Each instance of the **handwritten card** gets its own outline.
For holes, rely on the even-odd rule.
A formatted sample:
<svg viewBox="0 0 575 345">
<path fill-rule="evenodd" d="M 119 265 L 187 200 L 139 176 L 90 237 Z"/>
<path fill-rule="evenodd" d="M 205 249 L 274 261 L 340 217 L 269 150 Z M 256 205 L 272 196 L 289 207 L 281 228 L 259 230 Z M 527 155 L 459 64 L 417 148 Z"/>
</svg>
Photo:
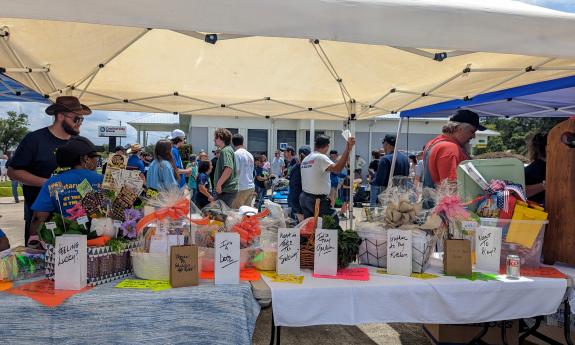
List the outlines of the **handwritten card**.
<svg viewBox="0 0 575 345">
<path fill-rule="evenodd" d="M 170 267 L 170 285 L 175 288 L 189 286 L 195 286 L 199 284 L 198 246 L 197 246 L 171 246 Z"/>
<path fill-rule="evenodd" d="M 279 228 L 278 231 L 277 265 L 277 270 L 278 274 L 292 274 L 296 276 L 300 274 L 300 230 L 296 228 Z"/>
<path fill-rule="evenodd" d="M 64 235 L 56 237 L 55 248 L 55 288 L 67 290 L 81 290 L 87 285 L 87 239 L 85 235 L 64 234 Z"/>
<path fill-rule="evenodd" d="M 239 284 L 240 278 L 240 238 L 238 233 L 225 233 L 221 232 L 215 234 L 215 256 L 214 260 L 215 268 L 215 285 L 226 284 Z"/>
<path fill-rule="evenodd" d="M 172 288 L 169 282 L 166 281 L 154 280 L 126 279 L 116 285 L 115 288 L 130 289 L 147 289 L 155 292 L 170 289 Z"/>
<path fill-rule="evenodd" d="M 387 270 L 388 274 L 393 274 L 397 275 L 410 276 L 412 271 L 412 232 L 404 230 L 391 229 L 387 231 Z"/>
<path fill-rule="evenodd" d="M 480 226 L 476 232 L 475 245 L 476 243 L 476 254 L 477 260 L 476 265 L 476 269 L 494 272 L 498 272 L 500 266 L 500 262 L 502 238 L 502 228 L 498 227 Z"/>
<path fill-rule="evenodd" d="M 328 275 L 333 276 L 337 274 L 338 244 L 338 231 L 336 230 L 325 229 L 317 228 L 315 235 L 314 271 L 314 274 L 323 275 Z"/>
<path fill-rule="evenodd" d="M 168 243 L 168 237 L 166 233 L 159 231 L 151 237 L 150 244 L 149 253 L 167 253 L 169 248 Z"/>
</svg>

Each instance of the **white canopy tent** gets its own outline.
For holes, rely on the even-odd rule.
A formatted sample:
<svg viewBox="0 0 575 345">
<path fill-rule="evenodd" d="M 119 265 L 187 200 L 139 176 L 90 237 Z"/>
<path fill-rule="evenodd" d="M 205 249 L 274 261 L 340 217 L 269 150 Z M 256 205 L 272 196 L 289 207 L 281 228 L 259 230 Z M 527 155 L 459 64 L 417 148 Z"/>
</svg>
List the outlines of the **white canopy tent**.
<svg viewBox="0 0 575 345">
<path fill-rule="evenodd" d="M 5 2 L 0 20 L 0 71 L 52 99 L 61 94 L 74 94 L 93 109 L 130 111 L 163 112 L 186 115 L 253 116 L 265 119 L 284 118 L 307 119 L 364 119 L 454 99 L 470 99 L 479 94 L 541 81 L 575 75 L 575 42 L 571 37 L 575 27 L 575 15 L 541 8 L 513 1 L 497 0 L 474 1 L 406 0 L 323 1 L 317 0 L 249 0 L 240 2 L 229 0 L 194 1 L 178 0 L 101 1 L 88 4 L 71 0 Z"/>
</svg>

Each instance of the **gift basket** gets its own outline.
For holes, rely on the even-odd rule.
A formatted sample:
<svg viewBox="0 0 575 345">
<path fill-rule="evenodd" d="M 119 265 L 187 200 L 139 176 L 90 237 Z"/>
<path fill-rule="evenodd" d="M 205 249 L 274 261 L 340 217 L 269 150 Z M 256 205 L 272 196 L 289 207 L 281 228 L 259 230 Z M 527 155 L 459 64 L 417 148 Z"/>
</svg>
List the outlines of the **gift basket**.
<svg viewBox="0 0 575 345">
<path fill-rule="evenodd" d="M 357 233 L 362 240 L 358 257 L 360 263 L 373 266 L 387 268 L 387 229 L 401 229 L 412 233 L 413 258 L 412 263 L 413 272 L 423 273 L 428 266 L 430 257 L 443 230 L 442 221 L 440 217 L 430 211 L 423 210 L 421 202 L 417 202 L 417 196 L 411 185 L 402 183 L 390 188 L 379 196 L 383 208 L 364 208 L 364 221 L 357 222 Z"/>
<path fill-rule="evenodd" d="M 54 250 L 55 238 L 63 234 L 83 234 L 87 236 L 87 270 L 88 284 L 94 286 L 131 275 L 133 271 L 129 253 L 140 246 L 140 242 L 136 239 L 136 225 L 143 216 L 143 211 L 146 200 L 156 195 L 153 190 L 145 190 L 138 171 L 130 171 L 125 169 L 125 157 L 115 153 L 108 161 L 108 168 L 102 184 L 102 189 L 94 189 L 85 181 L 78 185 L 77 189 L 81 196 L 81 200 L 63 214 L 61 206 L 60 212 L 52 215 L 49 221 L 45 222 L 39 232 L 40 239 L 46 247 L 46 276 L 53 280 L 55 256 Z M 52 193 L 61 193 L 56 186 L 49 191 Z"/>
<path fill-rule="evenodd" d="M 190 219 L 190 214 L 197 215 L 201 213 L 194 204 L 190 202 L 188 197 L 183 191 L 161 192 L 154 200 L 149 200 L 147 205 L 153 207 L 153 211 L 143 217 L 136 225 L 136 231 L 141 247 L 131 252 L 131 258 L 136 276 L 142 279 L 159 280 L 169 280 L 170 260 L 170 251 L 172 246 L 192 244 L 192 227 L 196 228 L 206 223 L 207 219 Z M 203 253 L 199 253 L 199 264 L 201 265 Z"/>
<path fill-rule="evenodd" d="M 315 247 L 315 230 L 319 225 L 323 229 L 331 229 L 338 232 L 338 269 L 342 269 L 347 267 L 357 258 L 362 240 L 356 231 L 350 230 L 343 230 L 338 223 L 336 218 L 332 216 L 323 216 L 320 220 L 319 216 L 320 200 L 318 199 L 315 204 L 314 217 L 306 219 L 299 224 L 301 241 L 300 244 L 300 267 L 303 268 L 314 269 Z"/>
<path fill-rule="evenodd" d="M 527 201 L 523 186 L 523 181 L 512 181 L 493 178 L 487 181 L 476 165 L 476 161 L 468 161 L 461 165 L 458 180 L 470 180 L 481 189 L 482 194 L 470 195 L 473 199 L 468 201 L 469 208 L 475 211 L 473 220 L 480 226 L 498 227 L 502 229 L 502 238 L 500 262 L 503 267 L 508 255 L 513 254 L 519 256 L 522 266 L 536 268 L 540 266 L 541 255 L 545 230 L 548 223 L 548 216 L 543 207 Z M 466 188 L 467 196 L 472 188 Z"/>
<path fill-rule="evenodd" d="M 45 251 L 23 247 L 17 247 L 0 252 L 0 280 L 14 281 L 19 280 L 23 280 L 38 277 L 44 275 L 45 263 Z"/>
</svg>

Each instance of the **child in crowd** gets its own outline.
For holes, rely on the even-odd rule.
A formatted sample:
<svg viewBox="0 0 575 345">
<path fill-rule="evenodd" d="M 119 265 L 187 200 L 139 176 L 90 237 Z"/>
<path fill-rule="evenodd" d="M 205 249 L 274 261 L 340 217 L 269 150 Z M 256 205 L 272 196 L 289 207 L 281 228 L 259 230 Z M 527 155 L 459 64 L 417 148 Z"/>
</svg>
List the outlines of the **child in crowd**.
<svg viewBox="0 0 575 345">
<path fill-rule="evenodd" d="M 209 175 L 212 170 L 212 166 L 211 161 L 207 160 L 208 161 L 200 161 L 198 165 L 198 175 L 196 179 L 197 191 L 195 202 L 197 207 L 201 209 L 210 203 L 214 201 L 212 194 L 212 187 Z"/>
<path fill-rule="evenodd" d="M 1 252 L 10 248 L 10 243 L 5 233 L 0 229 L 0 252 Z"/>
</svg>

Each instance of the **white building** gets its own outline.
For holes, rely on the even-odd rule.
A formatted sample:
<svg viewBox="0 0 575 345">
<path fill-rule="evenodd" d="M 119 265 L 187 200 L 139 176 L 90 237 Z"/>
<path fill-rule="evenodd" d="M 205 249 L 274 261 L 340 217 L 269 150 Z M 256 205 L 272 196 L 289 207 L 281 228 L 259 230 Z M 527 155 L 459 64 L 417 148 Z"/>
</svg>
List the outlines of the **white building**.
<svg viewBox="0 0 575 345">
<path fill-rule="evenodd" d="M 232 133 L 239 133 L 244 136 L 247 149 L 253 153 L 265 153 L 269 156 L 273 155 L 274 150 L 279 148 L 281 143 L 286 143 L 296 148 L 309 142 L 310 120 L 296 120 L 280 119 L 268 120 L 259 118 L 237 117 L 193 116 L 163 114 L 151 114 L 127 123 L 137 130 L 138 141 L 145 146 L 149 144 L 146 139 L 146 133 L 152 131 L 168 132 L 179 127 L 188 133 L 188 143 L 192 145 L 193 152 L 197 153 L 202 149 L 210 153 L 214 149 L 213 136 L 215 130 L 220 127 L 228 128 Z M 376 120 L 362 120 L 356 122 L 356 153 L 362 156 L 365 160 L 369 162 L 371 150 L 381 147 L 382 138 L 387 134 L 396 134 L 399 119 L 398 115 L 388 115 Z M 432 119 L 405 119 L 401 136 L 398 142 L 398 149 L 412 152 L 421 150 L 424 144 L 441 132 L 441 127 L 446 123 L 446 119 L 430 118 Z M 325 134 L 332 138 L 332 147 L 340 152 L 344 150 L 345 142 L 340 132 L 348 125 L 343 121 L 315 120 L 314 125 L 316 135 Z M 487 138 L 499 134 L 493 131 L 488 130 L 483 132 L 477 132 L 477 137 L 472 141 L 473 146 L 487 145 Z"/>
</svg>

